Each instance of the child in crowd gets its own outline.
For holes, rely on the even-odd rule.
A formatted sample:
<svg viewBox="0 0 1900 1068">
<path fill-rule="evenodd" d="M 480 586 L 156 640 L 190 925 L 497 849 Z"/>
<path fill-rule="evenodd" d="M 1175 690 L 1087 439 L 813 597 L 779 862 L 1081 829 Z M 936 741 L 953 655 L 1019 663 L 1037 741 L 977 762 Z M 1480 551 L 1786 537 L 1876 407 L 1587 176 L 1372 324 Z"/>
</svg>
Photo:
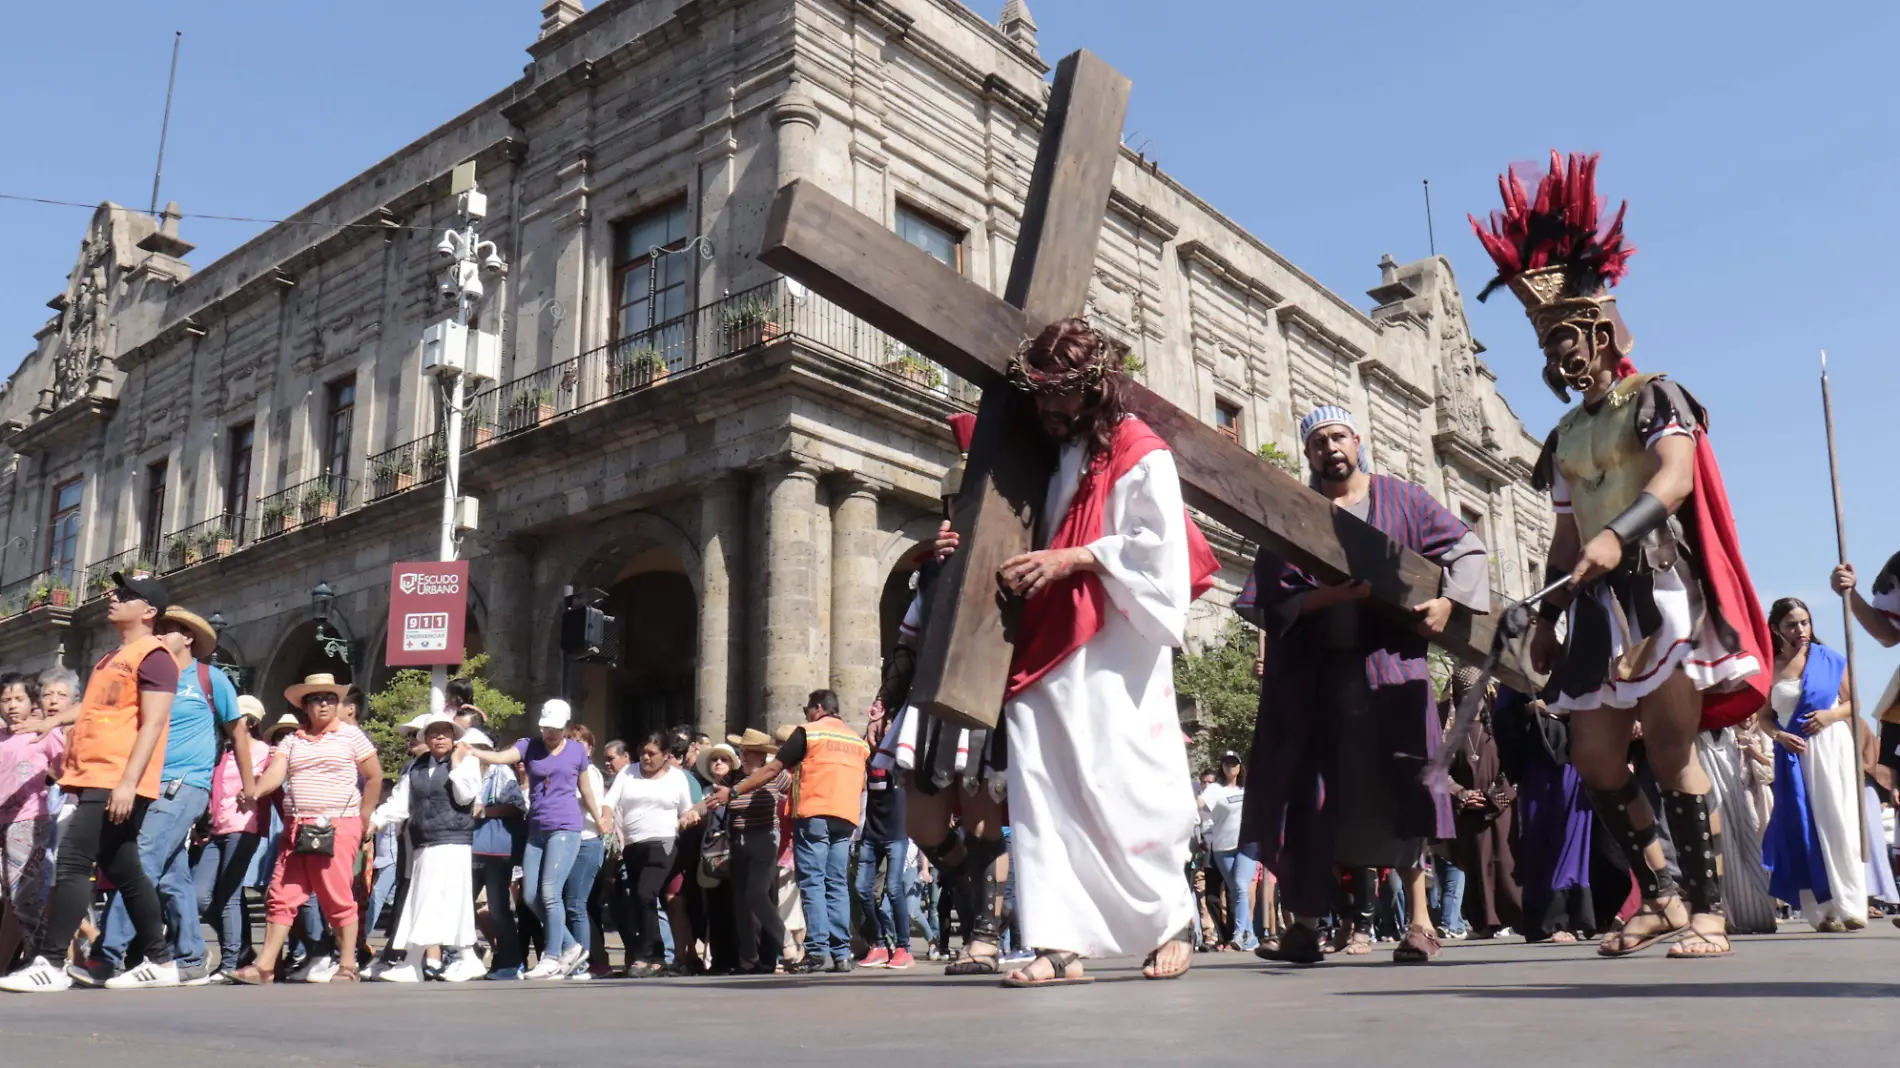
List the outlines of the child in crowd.
<svg viewBox="0 0 1900 1068">
<path fill-rule="evenodd" d="M 65 750 L 65 732 L 57 729 L 40 732 L 20 729 L 36 716 L 39 697 L 36 683 L 25 675 L 11 672 L 0 677 L 0 766 L 0 834 L 5 840 L 0 852 L 0 891 L 7 909 L 0 923 L 0 971 L 10 972 L 20 946 L 36 944 L 47 906 L 49 848 L 53 840 L 54 819 L 48 804 L 49 772 L 56 772 Z"/>
</svg>

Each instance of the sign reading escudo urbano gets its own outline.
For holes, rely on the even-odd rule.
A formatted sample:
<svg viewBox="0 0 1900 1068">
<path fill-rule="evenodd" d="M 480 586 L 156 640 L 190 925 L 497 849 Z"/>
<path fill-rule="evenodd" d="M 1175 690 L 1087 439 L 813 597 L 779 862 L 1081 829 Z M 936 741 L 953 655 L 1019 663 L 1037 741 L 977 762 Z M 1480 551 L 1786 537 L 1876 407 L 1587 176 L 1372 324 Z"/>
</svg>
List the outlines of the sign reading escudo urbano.
<svg viewBox="0 0 1900 1068">
<path fill-rule="evenodd" d="M 469 576 L 468 560 L 395 563 L 392 569 L 385 663 L 396 668 L 458 664 L 463 660 Z"/>
</svg>

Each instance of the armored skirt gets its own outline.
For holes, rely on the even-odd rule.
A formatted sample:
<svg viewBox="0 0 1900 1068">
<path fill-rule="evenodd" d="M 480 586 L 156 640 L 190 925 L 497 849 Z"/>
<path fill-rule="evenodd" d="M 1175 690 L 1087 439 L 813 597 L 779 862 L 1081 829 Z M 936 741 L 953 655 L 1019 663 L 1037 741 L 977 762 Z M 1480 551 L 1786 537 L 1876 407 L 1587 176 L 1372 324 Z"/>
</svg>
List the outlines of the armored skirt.
<svg viewBox="0 0 1900 1068">
<path fill-rule="evenodd" d="M 906 701 L 914 664 L 913 644 L 922 630 L 923 589 L 914 594 L 900 628 L 901 643 L 893 655 L 879 699 L 900 708 L 873 759 L 878 766 L 892 768 L 902 781 L 930 796 L 956 783 L 969 792 L 986 789 L 993 800 L 1003 800 L 1007 787 L 1006 719 L 1000 716 L 994 729 L 964 729 L 923 713 Z"/>
</svg>

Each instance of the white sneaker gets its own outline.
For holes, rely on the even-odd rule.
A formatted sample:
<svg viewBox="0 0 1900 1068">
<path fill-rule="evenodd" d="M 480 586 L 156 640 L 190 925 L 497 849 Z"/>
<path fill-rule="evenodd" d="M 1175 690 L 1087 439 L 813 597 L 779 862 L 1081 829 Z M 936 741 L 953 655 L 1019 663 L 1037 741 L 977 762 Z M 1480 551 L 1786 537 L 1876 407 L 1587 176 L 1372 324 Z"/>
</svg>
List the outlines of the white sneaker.
<svg viewBox="0 0 1900 1068">
<path fill-rule="evenodd" d="M 525 980 L 540 980 L 555 979 L 561 977 L 565 970 L 560 958 L 548 956 L 540 959 L 535 967 L 521 977 Z"/>
<path fill-rule="evenodd" d="M 180 986 L 179 969 L 175 963 L 155 964 L 148 961 L 106 982 L 105 989 L 112 990 L 169 988 Z"/>
<path fill-rule="evenodd" d="M 374 980 L 398 983 L 418 983 L 422 981 L 422 975 L 416 965 L 411 960 L 388 965 L 378 974 L 372 976 Z"/>
<path fill-rule="evenodd" d="M 576 967 L 583 964 L 587 955 L 587 947 L 579 943 L 574 943 L 565 950 L 559 958 L 565 974 L 571 973 Z"/>
<path fill-rule="evenodd" d="M 326 954 L 309 958 L 289 975 L 286 981 L 301 983 L 327 983 L 340 966 L 336 956 Z"/>
<path fill-rule="evenodd" d="M 487 975 L 487 967 L 473 947 L 465 947 L 456 959 L 444 967 L 441 977 L 444 982 L 458 983 L 481 979 Z"/>
<path fill-rule="evenodd" d="M 68 990 L 73 986 L 73 982 L 63 969 L 52 965 L 43 957 L 35 957 L 30 964 L 0 979 L 0 990 L 17 993 L 44 993 Z"/>
</svg>

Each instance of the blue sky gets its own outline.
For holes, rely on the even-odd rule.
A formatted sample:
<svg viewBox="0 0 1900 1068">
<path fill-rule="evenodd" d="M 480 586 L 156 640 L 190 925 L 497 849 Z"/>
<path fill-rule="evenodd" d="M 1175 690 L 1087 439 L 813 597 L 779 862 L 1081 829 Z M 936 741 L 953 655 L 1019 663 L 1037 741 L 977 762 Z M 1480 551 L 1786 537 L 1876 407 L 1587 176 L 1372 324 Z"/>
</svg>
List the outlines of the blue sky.
<svg viewBox="0 0 1900 1068">
<path fill-rule="evenodd" d="M 1888 75 L 1900 6 L 1890 2 L 1807 4 L 1796 18 L 1783 4 L 1291 3 L 1256 0 L 1030 0 L 1046 57 L 1087 46 L 1133 77 L 1129 138 L 1180 180 L 1322 281 L 1363 306 L 1382 252 L 1407 260 L 1428 252 L 1420 179 L 1431 179 L 1438 250 L 1450 257 L 1468 298 L 1490 277 L 1489 264 L 1462 218 L 1496 205 L 1495 176 L 1508 162 L 1541 159 L 1549 148 L 1603 152 L 1600 189 L 1631 202 L 1628 230 L 1639 251 L 1619 296 L 1644 368 L 1669 370 L 1707 403 L 1750 567 L 1762 596 L 1804 595 L 1815 607 L 1819 632 L 1837 642 L 1842 624 L 1825 579 L 1836 554 L 1816 377 L 1816 350 L 1830 350 L 1853 551 L 1866 580 L 1900 543 L 1900 518 L 1882 430 L 1900 379 L 1891 329 L 1881 329 L 1900 231 L 1900 134 Z M 0 155 L 0 192 L 143 207 L 148 201 L 172 30 L 185 32 L 163 193 L 189 212 L 282 217 L 518 76 L 540 17 L 536 0 L 470 0 L 454 5 L 336 0 L 310 5 L 101 0 L 83 5 L 23 5 L 9 12 L 0 57 L 14 84 L 37 87 L 0 111 L 9 151 Z M 0 374 L 17 364 L 73 262 L 86 211 L 0 201 Z M 1547 430 L 1560 408 L 1539 382 L 1529 325 L 1503 295 L 1469 313 L 1507 396 L 1534 432 Z M 187 219 L 199 266 L 256 233 L 258 225 Z M 1897 659 L 1861 638 L 1862 688 L 1878 691 Z M 994 19 L 1002 0 L 978 0 L 976 10 Z"/>
</svg>

